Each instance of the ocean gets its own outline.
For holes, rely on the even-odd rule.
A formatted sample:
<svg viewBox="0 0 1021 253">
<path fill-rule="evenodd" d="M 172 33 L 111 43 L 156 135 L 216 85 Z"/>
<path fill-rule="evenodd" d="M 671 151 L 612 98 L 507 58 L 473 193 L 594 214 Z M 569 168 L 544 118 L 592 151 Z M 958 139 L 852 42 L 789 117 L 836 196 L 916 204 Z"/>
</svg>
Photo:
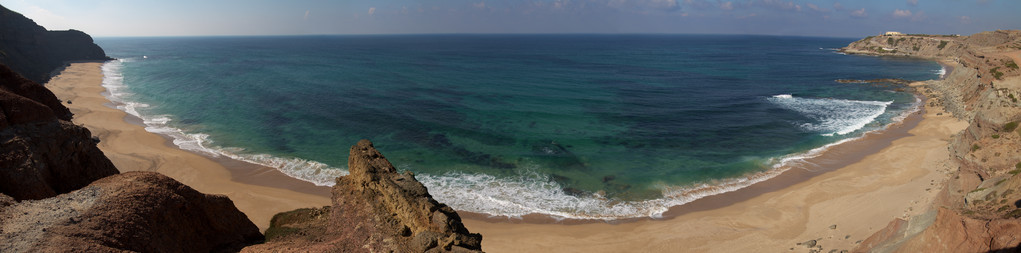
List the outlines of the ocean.
<svg viewBox="0 0 1021 253">
<path fill-rule="evenodd" d="M 398 169 L 413 171 L 436 199 L 460 211 L 511 217 L 537 213 L 558 218 L 609 220 L 661 216 L 667 209 L 709 195 L 730 191 L 770 178 L 831 147 L 881 129 L 918 109 L 919 99 L 895 84 L 841 83 L 834 80 L 893 78 L 923 80 L 939 78 L 943 70 L 935 62 L 909 59 L 843 55 L 835 51 L 856 39 L 764 36 L 712 35 L 352 35 L 340 36 L 97 38 L 96 42 L 115 60 L 103 65 L 105 93 L 121 109 L 144 120 L 148 131 L 170 136 L 178 147 L 211 156 L 223 156 L 273 167 L 290 176 L 320 185 L 332 185 L 334 177 L 346 174 L 348 148 L 361 139 L 369 139 Z"/>
</svg>

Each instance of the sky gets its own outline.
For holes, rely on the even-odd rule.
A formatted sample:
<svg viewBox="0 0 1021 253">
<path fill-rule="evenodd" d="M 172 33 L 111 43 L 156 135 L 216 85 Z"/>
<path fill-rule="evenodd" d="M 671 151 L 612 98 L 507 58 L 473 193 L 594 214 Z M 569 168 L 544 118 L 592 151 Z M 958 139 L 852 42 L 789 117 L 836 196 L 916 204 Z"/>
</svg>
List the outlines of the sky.
<svg viewBox="0 0 1021 253">
<path fill-rule="evenodd" d="M 1 5 L 23 14 L 50 30 L 77 29 L 98 37 L 115 36 L 208 36 L 263 35 L 483 33 L 490 34 L 523 33 L 652 33 L 683 34 L 744 34 L 843 37 L 861 37 L 893 30 L 907 33 L 958 34 L 965 35 L 997 29 L 1021 29 L 1021 0 L 501 0 L 292 0 L 284 1 L 262 0 L 183 0 L 167 1 L 145 0 L 0 0 Z"/>
</svg>

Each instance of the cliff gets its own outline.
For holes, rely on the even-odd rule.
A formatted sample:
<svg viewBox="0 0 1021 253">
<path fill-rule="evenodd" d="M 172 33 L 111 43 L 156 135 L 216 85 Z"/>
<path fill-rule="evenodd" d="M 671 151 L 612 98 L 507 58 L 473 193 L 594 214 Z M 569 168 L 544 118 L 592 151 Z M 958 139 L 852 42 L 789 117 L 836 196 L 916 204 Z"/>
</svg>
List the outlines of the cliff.
<svg viewBox="0 0 1021 253">
<path fill-rule="evenodd" d="M 51 72 L 61 67 L 68 61 L 101 61 L 110 60 L 102 49 L 94 43 L 92 38 L 87 34 L 78 30 L 58 31 L 49 31 L 22 15 L 0 5 L 0 63 L 8 66 L 28 79 L 38 83 L 44 83 L 49 80 Z"/>
<path fill-rule="evenodd" d="M 50 91 L 40 85 L 23 78 L 5 66 L 0 65 L 0 145 L 0 192 L 18 200 L 46 198 L 76 190 L 98 179 L 118 173 L 118 171 L 96 146 L 89 129 L 70 123 L 71 114 Z"/>
<path fill-rule="evenodd" d="M 270 252 L 293 251 L 336 252 L 465 252 L 481 251 L 482 235 L 471 233 L 464 227 L 458 214 L 449 207 L 434 200 L 423 185 L 410 172 L 398 173 L 394 166 L 365 139 L 351 147 L 349 159 L 350 175 L 337 178 L 333 191 L 333 206 L 297 210 L 276 215 L 271 222 L 271 227 L 266 231 L 267 243 L 246 248 L 244 252 Z"/>
<path fill-rule="evenodd" d="M 926 81 L 925 94 L 944 107 L 956 117 L 968 121 L 970 126 L 950 140 L 951 161 L 958 163 L 958 169 L 945 185 L 928 213 L 908 220 L 894 220 L 890 225 L 863 242 L 855 252 L 968 252 L 1016 250 L 1021 246 L 1021 219 L 1021 177 L 1021 133 L 1018 125 L 1021 119 L 1021 71 L 1017 65 L 1021 60 L 1021 31 L 1004 31 L 1000 30 L 964 36 L 913 35 L 868 37 L 850 44 L 840 51 L 851 54 L 912 57 L 936 60 L 953 70 L 943 80 Z"/>
</svg>

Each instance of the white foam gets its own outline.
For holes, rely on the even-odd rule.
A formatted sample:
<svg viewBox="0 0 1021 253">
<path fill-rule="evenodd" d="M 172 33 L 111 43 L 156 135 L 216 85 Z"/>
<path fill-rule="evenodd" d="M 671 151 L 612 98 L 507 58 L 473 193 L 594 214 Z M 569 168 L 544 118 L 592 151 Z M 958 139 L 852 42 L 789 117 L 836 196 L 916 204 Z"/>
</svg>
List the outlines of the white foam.
<svg viewBox="0 0 1021 253">
<path fill-rule="evenodd" d="M 783 108 L 799 112 L 812 120 L 812 122 L 805 122 L 798 124 L 802 129 L 812 132 L 817 132 L 824 136 L 845 135 L 861 129 L 884 113 L 892 101 L 885 102 L 879 101 L 862 101 L 841 99 L 819 98 L 808 98 L 794 97 L 788 94 L 774 95 L 767 99 Z"/>
<path fill-rule="evenodd" d="M 658 218 L 671 207 L 685 204 L 704 197 L 732 191 L 766 180 L 782 173 L 784 170 L 774 169 L 739 178 L 719 180 L 713 182 L 684 187 L 659 185 L 663 198 L 640 201 L 623 201 L 606 198 L 596 193 L 586 196 L 576 196 L 565 193 L 562 186 L 556 183 L 547 176 L 530 169 L 513 178 L 501 178 L 486 174 L 454 172 L 441 175 L 418 174 L 416 177 L 430 190 L 430 194 L 439 201 L 460 210 L 497 216 L 519 217 L 529 214 L 544 214 L 559 218 L 609 220 L 645 217 Z"/>
<path fill-rule="evenodd" d="M 932 71 L 936 74 L 938 74 L 940 79 L 944 78 L 946 74 L 946 68 L 944 66 L 940 66 L 942 67 L 938 70 Z"/>
<path fill-rule="evenodd" d="M 519 217 L 529 214 L 543 214 L 558 218 L 611 220 L 628 218 L 659 217 L 671 207 L 685 204 L 704 197 L 734 191 L 779 175 L 798 163 L 820 155 L 831 147 L 860 138 L 846 139 L 798 154 L 771 159 L 772 167 L 763 171 L 736 178 L 724 179 L 688 186 L 674 186 L 663 184 L 656 186 L 662 193 L 662 198 L 639 201 L 622 201 L 595 194 L 584 196 L 576 196 L 565 193 L 563 187 L 534 167 L 524 170 L 513 177 L 498 177 L 486 174 L 455 172 L 438 175 L 419 173 L 417 177 L 437 200 L 459 210 L 498 216 Z M 150 105 L 125 100 L 130 94 L 124 85 L 120 71 L 123 61 L 109 61 L 103 66 L 104 78 L 103 86 L 108 89 L 108 98 L 122 110 L 143 119 L 147 131 L 170 136 L 178 147 L 216 157 L 223 156 L 275 168 L 289 176 L 323 186 L 332 186 L 336 177 L 346 175 L 348 170 L 305 159 L 276 157 L 266 154 L 247 154 L 243 148 L 221 147 L 215 146 L 206 134 L 190 134 L 180 129 L 169 126 L 173 119 L 170 115 L 148 116 L 138 110 Z M 799 98 L 789 94 L 773 95 L 770 100 L 782 105 L 787 104 L 794 111 L 809 111 L 818 116 L 845 108 L 858 108 L 845 110 L 859 116 L 833 119 L 823 118 L 821 122 L 834 122 L 826 124 L 809 125 L 821 128 L 829 127 L 841 132 L 851 132 L 862 127 L 847 122 L 867 120 L 866 124 L 884 111 L 889 102 Z M 837 105 L 821 106 L 833 103 Z"/>
<path fill-rule="evenodd" d="M 117 108 L 141 119 L 146 126 L 144 130 L 170 137 L 175 145 L 182 149 L 216 157 L 222 156 L 274 168 L 289 176 L 316 184 L 320 186 L 332 186 L 336 177 L 347 174 L 347 169 L 334 168 L 322 163 L 296 158 L 286 158 L 276 157 L 265 154 L 246 154 L 242 148 L 221 147 L 213 145 L 207 134 L 197 133 L 187 133 L 183 130 L 169 125 L 172 120 L 172 115 L 160 115 L 150 116 L 140 111 L 150 107 L 150 105 L 128 100 L 131 95 L 124 83 L 121 71 L 123 63 L 136 61 L 130 58 L 106 62 L 102 68 L 104 78 L 102 86 L 107 89 L 106 96 Z"/>
</svg>

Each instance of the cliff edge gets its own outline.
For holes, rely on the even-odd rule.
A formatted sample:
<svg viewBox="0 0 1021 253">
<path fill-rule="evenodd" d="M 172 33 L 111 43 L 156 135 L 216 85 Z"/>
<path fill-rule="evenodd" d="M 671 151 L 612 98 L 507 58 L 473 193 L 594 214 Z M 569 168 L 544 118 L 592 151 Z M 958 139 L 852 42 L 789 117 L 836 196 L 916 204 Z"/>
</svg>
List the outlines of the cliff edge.
<svg viewBox="0 0 1021 253">
<path fill-rule="evenodd" d="M 28 79 L 40 84 L 45 83 L 51 78 L 50 74 L 70 61 L 102 61 L 111 60 L 99 46 L 95 44 L 91 36 L 81 31 L 76 30 L 60 31 L 49 31 L 21 14 L 0 6 L 0 63 L 8 66 Z"/>
<path fill-rule="evenodd" d="M 1021 61 L 1021 30 L 998 30 L 966 36 L 946 35 L 895 35 L 871 36 L 852 43 L 840 51 L 850 54 L 909 57 L 937 60 L 950 71 L 943 79 L 927 81 L 923 89 L 932 102 L 941 105 L 956 117 L 969 122 L 969 126 L 950 140 L 951 162 L 956 163 L 958 168 L 941 191 L 927 213 L 906 220 L 898 219 L 860 244 L 855 252 L 984 252 L 1017 251 L 1021 245 L 1021 202 L 1021 148 L 1021 79 L 1021 71 L 1018 66 Z"/>
<path fill-rule="evenodd" d="M 243 252 L 279 252 L 283 251 L 346 252 L 477 252 L 481 250 L 482 235 L 468 232 L 455 210 L 433 199 L 424 185 L 417 181 L 411 172 L 398 173 L 394 166 L 365 139 L 350 148 L 349 165 L 350 175 L 338 177 L 332 191 L 333 197 L 333 206 L 297 210 L 276 215 L 271 222 L 271 227 L 266 231 L 267 243 L 246 248 Z"/>
</svg>

